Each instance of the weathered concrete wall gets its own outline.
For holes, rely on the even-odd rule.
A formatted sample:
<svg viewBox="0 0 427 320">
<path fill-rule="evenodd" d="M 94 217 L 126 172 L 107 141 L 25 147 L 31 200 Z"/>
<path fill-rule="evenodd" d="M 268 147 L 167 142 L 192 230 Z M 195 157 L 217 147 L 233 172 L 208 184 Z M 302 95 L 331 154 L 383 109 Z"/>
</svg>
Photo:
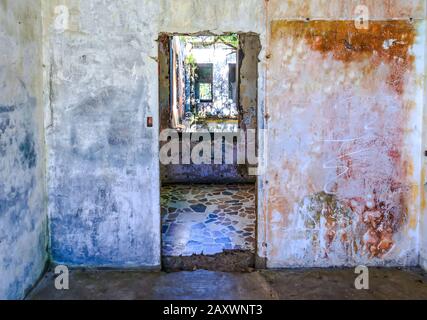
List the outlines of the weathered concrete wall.
<svg viewBox="0 0 427 320">
<path fill-rule="evenodd" d="M 269 0 L 268 13 L 270 21 L 288 19 L 286 20 L 304 19 L 309 18 L 312 20 L 353 20 L 355 16 L 355 10 L 358 5 L 364 5 L 368 7 L 370 19 L 375 20 L 402 19 L 408 19 L 411 17 L 414 19 L 425 19 L 426 10 L 426 4 L 424 0 L 366 0 L 362 1 L 358 0 L 306 0 L 302 1 L 292 0 Z"/>
<path fill-rule="evenodd" d="M 268 224 L 267 239 L 267 257 L 269 267 L 298 266 L 329 266 L 362 264 L 373 265 L 416 265 L 418 261 L 418 233 L 422 187 L 421 178 L 421 145 L 425 26 L 423 22 L 412 23 L 408 20 L 370 22 L 370 30 L 356 30 L 353 21 L 316 21 L 310 22 L 272 21 L 269 48 L 269 63 L 267 80 L 268 156 L 266 180 L 268 184 L 265 202 Z"/>
<path fill-rule="evenodd" d="M 160 265 L 160 222 L 159 205 L 158 129 L 148 128 L 146 118 L 151 115 L 158 123 L 157 98 L 157 69 L 154 25 L 150 22 L 157 14 L 155 2 L 123 1 L 47 1 L 44 8 L 46 39 L 46 64 L 50 65 L 49 81 L 51 89 L 51 95 L 46 107 L 48 155 L 48 186 L 52 257 L 55 262 L 77 265 L 121 267 L 156 267 Z"/>
<path fill-rule="evenodd" d="M 258 70 L 257 66 L 259 61 L 261 49 L 260 39 L 257 34 L 241 34 L 239 37 L 240 44 L 239 57 L 239 75 L 240 73 L 238 88 L 239 86 L 239 105 L 240 113 L 239 115 L 240 127 L 244 129 L 257 129 L 258 84 Z"/>
<path fill-rule="evenodd" d="M 171 81 L 171 98 L 172 98 L 170 110 L 171 115 L 170 118 L 170 123 L 172 128 L 177 128 L 182 125 L 182 120 L 185 115 L 185 54 L 184 56 L 185 48 L 185 44 L 180 41 L 179 37 L 174 37 L 171 41 L 172 52 Z"/>
<path fill-rule="evenodd" d="M 213 72 L 212 102 L 201 102 L 197 104 L 197 111 L 209 117 L 230 117 L 235 118 L 237 115 L 236 101 L 230 100 L 229 91 L 229 64 L 231 63 L 236 64 L 236 54 L 237 50 L 229 46 L 219 43 L 218 43 L 210 47 L 200 48 L 196 47 L 191 50 L 191 53 L 197 64 L 203 64 L 207 63 L 212 64 Z"/>
<path fill-rule="evenodd" d="M 233 0 L 204 1 L 188 0 L 139 1 L 45 0 L 44 19 L 47 34 L 45 62 L 49 71 L 50 95 L 46 107 L 48 152 L 49 212 L 51 219 L 52 256 L 55 261 L 78 265 L 139 266 L 157 266 L 160 262 L 160 225 L 158 146 L 159 106 L 157 48 L 156 40 L 161 32 L 178 33 L 215 32 L 253 32 L 260 35 L 261 49 L 258 76 L 258 129 L 268 128 L 266 136 L 260 131 L 260 149 L 267 158 L 267 173 L 258 179 L 258 255 L 268 258 L 268 267 L 350 265 L 358 263 L 412 265 L 418 262 L 421 186 L 422 72 L 424 65 L 425 25 L 420 21 L 408 22 L 409 18 L 424 19 L 425 5 L 423 0 L 367 1 L 371 19 L 378 20 L 367 33 L 360 34 L 353 29 L 354 9 L 359 1 L 331 1 Z M 70 14 L 68 27 L 61 29 L 61 14 L 54 14 L 57 5 L 67 5 Z M 329 20 L 328 22 L 288 22 L 307 18 Z M 146 128 L 146 116 L 154 116 L 154 128 Z"/>
<path fill-rule="evenodd" d="M 43 270 L 47 259 L 47 217 L 45 208 L 44 159 L 43 111 L 42 102 L 42 52 L 41 48 L 42 30 L 40 1 L 13 0 L 1 0 L 0 5 L 0 299 L 16 299 L 23 298 L 27 289 L 33 285 Z"/>
<path fill-rule="evenodd" d="M 45 64 L 50 66 L 51 97 L 46 107 L 47 124 L 49 213 L 51 221 L 51 248 L 53 261 L 76 265 L 117 266 L 158 266 L 160 262 L 160 224 L 158 143 L 159 105 L 158 88 L 157 39 L 160 32 L 182 32 L 189 33 L 210 30 L 220 33 L 255 30 L 262 23 L 263 3 L 259 1 L 148 1 L 129 0 L 125 1 L 55 1 L 45 1 L 44 14 L 45 30 L 47 34 Z M 68 26 L 64 26 L 63 8 L 59 5 L 67 6 L 69 15 Z M 153 116 L 155 127 L 146 129 L 146 116 Z M 242 19 L 234 19 L 237 13 Z"/>
<path fill-rule="evenodd" d="M 426 168 L 427 164 L 427 103 L 427 82 L 425 77 L 424 79 L 424 105 L 423 128 L 423 147 L 422 151 L 423 155 L 423 166 L 421 171 L 422 179 L 422 184 L 424 185 L 424 189 L 421 194 L 421 206 L 420 229 L 420 265 L 427 271 L 427 208 L 426 204 L 427 198 L 427 172 Z M 425 46 L 426 44 L 424 59 L 424 78 L 427 74 L 427 32 L 426 30 L 426 39 Z"/>
<path fill-rule="evenodd" d="M 170 65 L 170 36 L 167 34 L 161 34 L 158 38 L 158 57 L 157 57 L 159 68 L 158 66 L 159 84 L 159 125 L 160 131 L 168 129 L 172 127 L 171 118 L 170 95 L 170 86 L 171 88 L 170 73 L 171 68 Z"/>
</svg>

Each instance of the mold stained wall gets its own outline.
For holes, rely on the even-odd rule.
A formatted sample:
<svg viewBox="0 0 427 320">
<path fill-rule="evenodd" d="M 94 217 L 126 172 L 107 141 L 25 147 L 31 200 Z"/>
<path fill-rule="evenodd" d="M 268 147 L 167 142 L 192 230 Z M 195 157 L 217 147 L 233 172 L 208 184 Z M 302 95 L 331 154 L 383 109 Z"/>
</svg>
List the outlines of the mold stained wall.
<svg viewBox="0 0 427 320">
<path fill-rule="evenodd" d="M 174 0 L 150 1 L 125 0 L 119 3 L 112 0 L 46 0 L 43 6 L 45 63 L 48 71 L 45 85 L 50 88 L 45 107 L 48 154 L 47 168 L 52 257 L 55 262 L 73 265 L 158 267 L 160 263 L 160 238 L 158 136 L 158 46 L 156 41 L 159 33 L 234 32 L 254 32 L 260 35 L 261 45 L 258 85 L 258 129 L 269 129 L 259 133 L 261 154 L 268 156 L 265 174 L 258 179 L 258 256 L 268 259 L 267 267 L 353 265 L 360 262 L 370 265 L 414 265 L 418 263 L 419 241 L 419 219 L 422 190 L 421 172 L 423 81 L 425 34 L 425 5 L 423 0 L 367 1 L 371 19 L 377 20 L 371 33 L 360 36 L 344 20 L 352 21 L 357 1 L 322 0 L 302 1 L 220 0 L 216 1 Z M 146 116 L 154 116 L 154 128 L 145 128 Z M 325 22 L 295 23 L 308 17 Z M 59 6 L 67 6 L 69 15 L 63 16 Z M 412 24 L 406 23 L 410 16 L 417 20 Z"/>
<path fill-rule="evenodd" d="M 45 204 L 45 194 L 44 171 L 45 167 L 43 121 L 42 86 L 42 42 L 41 1 L 3 0 L 0 3 L 0 299 L 19 299 L 24 297 L 26 292 L 36 281 L 44 269 L 48 257 L 47 250 L 47 218 Z"/>
<path fill-rule="evenodd" d="M 410 24 L 409 17 L 424 19 L 423 2 L 375 1 L 372 5 L 370 29 L 366 31 L 356 30 L 352 19 L 350 0 L 340 5 L 334 0 L 320 7 L 322 1 L 293 5 L 291 1 L 270 1 L 269 10 L 272 14 L 271 33 L 269 39 L 266 112 L 268 119 L 268 153 L 266 179 L 268 183 L 265 198 L 267 226 L 267 255 L 268 267 L 315 267 L 366 265 L 417 265 L 419 256 L 419 220 L 424 189 L 421 174 L 423 162 L 421 158 L 425 45 L 425 22 L 417 19 Z M 306 16 L 323 20 L 307 22 L 287 18 Z"/>
<path fill-rule="evenodd" d="M 54 262 L 72 265 L 120 267 L 160 267 L 160 226 L 158 137 L 159 113 L 158 70 L 158 37 L 161 32 L 180 33 L 193 33 L 209 30 L 215 33 L 261 31 L 264 23 L 264 3 L 258 0 L 232 1 L 194 1 L 106 0 L 68 1 L 45 1 L 43 11 L 45 34 L 45 63 L 49 71 L 46 83 L 51 90 L 45 106 L 48 153 L 47 171 L 52 258 Z M 146 116 L 153 116 L 154 128 L 146 128 Z"/>
</svg>

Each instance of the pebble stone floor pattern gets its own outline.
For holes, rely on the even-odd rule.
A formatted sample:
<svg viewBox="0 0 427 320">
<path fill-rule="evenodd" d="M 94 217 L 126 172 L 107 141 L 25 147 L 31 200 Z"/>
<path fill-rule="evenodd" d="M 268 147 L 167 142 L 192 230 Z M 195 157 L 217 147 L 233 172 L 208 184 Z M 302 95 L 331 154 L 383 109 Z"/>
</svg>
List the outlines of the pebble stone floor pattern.
<svg viewBox="0 0 427 320">
<path fill-rule="evenodd" d="M 255 251 L 255 223 L 256 219 L 255 208 L 255 185 L 240 185 L 166 185 L 162 187 L 161 197 L 162 217 L 162 233 L 163 243 L 162 248 L 164 256 L 170 256 L 213 255 L 221 253 L 225 250 L 242 250 Z"/>
</svg>

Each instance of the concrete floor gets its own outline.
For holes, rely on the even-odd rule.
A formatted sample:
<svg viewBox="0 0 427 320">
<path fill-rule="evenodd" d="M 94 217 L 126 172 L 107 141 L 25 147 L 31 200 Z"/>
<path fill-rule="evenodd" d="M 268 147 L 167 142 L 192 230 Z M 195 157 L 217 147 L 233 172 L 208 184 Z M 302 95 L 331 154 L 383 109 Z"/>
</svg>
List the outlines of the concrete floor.
<svg viewBox="0 0 427 320">
<path fill-rule="evenodd" d="M 335 299 L 427 299 L 427 275 L 420 270 L 416 269 L 401 270 L 397 269 L 384 269 L 370 268 L 370 291 L 359 291 L 354 288 L 354 281 L 356 276 L 353 269 L 311 269 L 307 270 L 259 271 L 248 273 L 225 273 L 200 270 L 192 272 L 165 273 L 161 272 L 70 270 L 70 291 L 59 291 L 54 288 L 54 276 L 51 272 L 47 273 L 27 299 L 39 300 L 64 299 L 68 300 L 83 299 L 93 300 L 112 299 L 126 300 L 130 299 L 177 300 L 228 300 L 233 299 L 262 300 L 279 299 L 283 300 L 316 299 L 326 300 Z"/>
</svg>

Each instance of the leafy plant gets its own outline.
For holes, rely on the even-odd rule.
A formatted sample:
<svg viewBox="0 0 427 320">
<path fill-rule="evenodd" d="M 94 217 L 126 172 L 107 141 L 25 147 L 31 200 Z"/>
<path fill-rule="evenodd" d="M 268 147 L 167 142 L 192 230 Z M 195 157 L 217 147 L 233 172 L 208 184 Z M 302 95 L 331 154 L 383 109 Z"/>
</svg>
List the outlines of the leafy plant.
<svg viewBox="0 0 427 320">
<path fill-rule="evenodd" d="M 217 36 L 217 41 L 215 41 L 215 42 L 219 41 L 227 45 L 229 45 L 236 49 L 237 49 L 239 45 L 239 41 L 238 36 L 237 34 L 233 34 L 231 35 L 227 35 Z"/>
</svg>

